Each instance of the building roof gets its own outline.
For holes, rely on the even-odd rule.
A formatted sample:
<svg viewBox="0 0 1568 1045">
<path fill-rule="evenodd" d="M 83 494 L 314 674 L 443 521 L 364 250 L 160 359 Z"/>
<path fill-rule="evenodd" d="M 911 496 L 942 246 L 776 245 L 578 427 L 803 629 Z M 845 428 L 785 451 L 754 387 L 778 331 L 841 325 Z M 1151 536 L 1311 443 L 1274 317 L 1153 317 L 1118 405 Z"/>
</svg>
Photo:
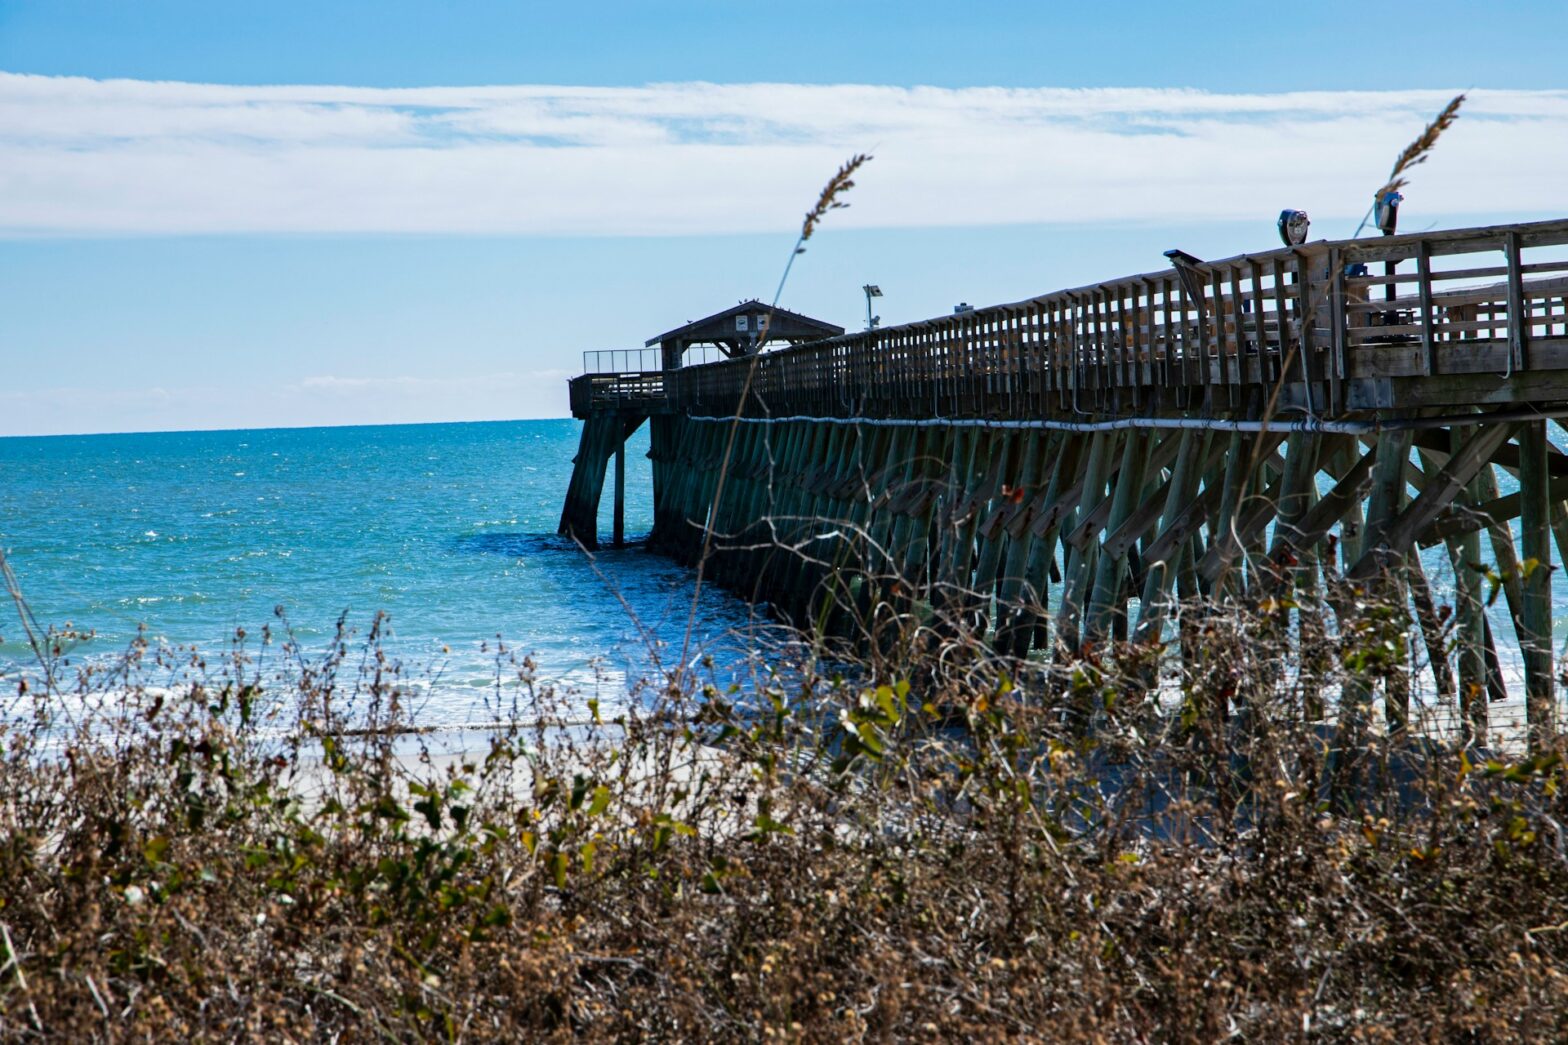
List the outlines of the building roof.
<svg viewBox="0 0 1568 1045">
<path fill-rule="evenodd" d="M 736 341 L 737 330 L 733 318 L 743 315 L 770 314 L 767 341 L 805 341 L 845 334 L 844 328 L 818 320 L 752 299 L 649 339 L 645 345 L 652 346 L 668 341 L 681 341 L 691 344 L 709 343 L 722 344 Z"/>
</svg>

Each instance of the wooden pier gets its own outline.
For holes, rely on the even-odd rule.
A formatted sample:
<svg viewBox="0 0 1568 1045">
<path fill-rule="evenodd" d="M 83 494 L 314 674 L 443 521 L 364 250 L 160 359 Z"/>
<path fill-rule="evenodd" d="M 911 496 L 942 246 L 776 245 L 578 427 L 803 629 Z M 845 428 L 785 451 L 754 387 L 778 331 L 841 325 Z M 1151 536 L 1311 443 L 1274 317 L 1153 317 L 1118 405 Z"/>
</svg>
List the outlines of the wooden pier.
<svg viewBox="0 0 1568 1045">
<path fill-rule="evenodd" d="M 1160 639 L 1174 600 L 1195 597 L 1281 607 L 1303 637 L 1320 632 L 1347 592 L 1379 592 L 1406 606 L 1424 643 L 1428 687 L 1459 705 L 1467 730 L 1484 730 L 1488 702 L 1507 695 L 1502 661 L 1521 658 L 1530 737 L 1538 743 L 1555 731 L 1551 574 L 1568 552 L 1568 268 L 1568 220 L 1324 242 L 1211 261 L 1180 257 L 1159 271 L 901 326 L 825 337 L 818 322 L 750 302 L 662 337 L 653 366 L 592 371 L 570 382 L 572 413 L 586 422 L 561 528 L 592 547 L 607 463 L 616 457 L 616 541 L 620 541 L 624 439 L 645 421 L 651 425 L 655 545 L 735 590 L 810 626 L 859 635 L 911 613 L 967 621 L 1009 656 L 1044 650 L 1067 656 L 1110 639 Z M 1420 554 L 1424 548 L 1443 548 L 1455 578 L 1452 621 L 1441 618 Z M 1384 719 L 1392 730 L 1409 721 L 1410 680 L 1383 683 Z M 731 333 L 719 362 L 682 366 L 687 347 Z M 1500 587 L 1513 633 L 1497 633 L 1485 606 L 1490 583 Z"/>
</svg>

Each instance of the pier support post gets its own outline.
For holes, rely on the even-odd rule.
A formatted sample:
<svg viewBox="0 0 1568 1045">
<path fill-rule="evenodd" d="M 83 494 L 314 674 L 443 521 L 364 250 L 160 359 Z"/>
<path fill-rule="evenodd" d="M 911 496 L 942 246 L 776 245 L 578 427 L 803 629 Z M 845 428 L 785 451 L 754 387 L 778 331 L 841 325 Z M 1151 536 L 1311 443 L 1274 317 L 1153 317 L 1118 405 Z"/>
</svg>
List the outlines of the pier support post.
<svg viewBox="0 0 1568 1045">
<path fill-rule="evenodd" d="M 1126 571 L 1126 555 L 1114 556 L 1102 553 L 1097 561 L 1088 605 L 1085 631 L 1087 639 L 1094 643 L 1102 642 L 1109 630 L 1112 617 L 1119 615 L 1124 619 L 1126 608 L 1122 594 L 1123 578 Z M 1145 460 L 1153 450 L 1152 440 L 1146 445 L 1142 432 L 1129 432 L 1124 446 L 1121 464 L 1116 476 L 1113 499 L 1105 529 L 1107 533 L 1114 532 L 1126 519 L 1143 493 L 1143 477 Z"/>
<path fill-rule="evenodd" d="M 1524 658 L 1529 746 L 1534 754 L 1550 745 L 1555 733 L 1555 704 L 1551 624 L 1550 479 L 1548 468 L 1548 445 L 1544 421 L 1532 421 L 1522 426 L 1520 433 L 1520 479 L 1523 568 L 1523 604 L 1518 631 Z"/>
<path fill-rule="evenodd" d="M 617 443 L 615 453 L 615 474 L 612 545 L 618 549 L 624 546 L 625 488 L 625 438 Z"/>
<path fill-rule="evenodd" d="M 1485 744 L 1488 725 L 1488 707 L 1487 632 L 1482 578 L 1479 571 L 1483 562 L 1480 530 L 1472 530 L 1446 542 L 1455 578 L 1455 597 L 1457 618 L 1459 711 L 1461 736 L 1466 744 Z M 1478 484 L 1473 478 L 1458 502 L 1462 509 L 1479 503 Z M 1456 450 L 1463 440 L 1461 434 L 1455 429 L 1449 437 Z"/>
<path fill-rule="evenodd" d="M 1060 659 L 1069 659 L 1081 653 L 1082 613 L 1097 534 L 1092 532 L 1081 546 L 1068 544 L 1064 548 L 1064 577 L 1057 617 L 1057 654 Z M 1095 433 L 1091 438 L 1088 462 L 1085 467 L 1077 509 L 1062 522 L 1062 534 L 1072 533 L 1094 510 L 1104 493 L 1115 443 L 1119 442 L 1119 433 Z"/>
<path fill-rule="evenodd" d="M 616 533 L 618 545 L 621 535 L 624 442 L 647 418 L 646 414 L 604 411 L 594 413 L 585 421 L 558 532 L 575 539 L 588 548 L 597 547 L 597 519 L 607 466 L 611 457 L 618 454 Z"/>
<path fill-rule="evenodd" d="M 1145 578 L 1140 603 L 1139 618 L 1133 637 L 1135 642 L 1158 643 L 1187 543 L 1181 540 L 1162 558 L 1145 562 Z M 1197 494 L 1203 460 L 1207 456 L 1210 444 L 1210 434 L 1188 430 L 1180 434 L 1181 443 L 1171 477 L 1158 531 L 1162 535 L 1172 527 Z"/>
<path fill-rule="evenodd" d="M 1501 575 L 1503 592 L 1511 621 L 1515 622 L 1516 630 L 1523 615 L 1523 591 L 1519 558 L 1509 522 L 1503 520 L 1492 520 L 1486 528 L 1497 573 Z M 1485 621 L 1488 697 L 1493 703 L 1508 699 L 1507 688 L 1496 649 L 1496 641 L 1490 621 Z M 1499 499 L 1499 489 L 1493 467 L 1488 463 L 1476 476 L 1476 489 L 1481 503 L 1490 503 Z"/>
</svg>

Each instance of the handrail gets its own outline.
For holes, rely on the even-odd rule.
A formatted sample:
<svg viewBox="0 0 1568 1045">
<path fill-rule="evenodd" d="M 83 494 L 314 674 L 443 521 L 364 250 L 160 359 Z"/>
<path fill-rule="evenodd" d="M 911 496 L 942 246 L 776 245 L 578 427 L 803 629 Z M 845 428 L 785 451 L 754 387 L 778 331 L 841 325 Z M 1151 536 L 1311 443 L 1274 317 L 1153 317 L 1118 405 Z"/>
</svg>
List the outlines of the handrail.
<svg viewBox="0 0 1568 1045">
<path fill-rule="evenodd" d="M 656 348 L 589 350 L 583 352 L 583 374 L 589 374 L 659 371 L 662 364 L 660 350 Z"/>
<path fill-rule="evenodd" d="M 1307 409 L 1333 417 L 1348 410 L 1347 385 L 1361 379 L 1568 368 L 1568 304 L 1562 285 L 1568 262 L 1545 256 L 1540 249 L 1568 243 L 1568 218 L 1542 222 L 1313 243 L 1149 272 L 952 315 L 854 333 L 763 354 L 670 370 L 663 375 L 664 408 L 691 414 L 728 414 L 748 387 L 748 414 L 995 416 L 1127 413 L 1155 405 L 1226 410 L 1273 389 L 1282 376 L 1307 388 Z"/>
</svg>

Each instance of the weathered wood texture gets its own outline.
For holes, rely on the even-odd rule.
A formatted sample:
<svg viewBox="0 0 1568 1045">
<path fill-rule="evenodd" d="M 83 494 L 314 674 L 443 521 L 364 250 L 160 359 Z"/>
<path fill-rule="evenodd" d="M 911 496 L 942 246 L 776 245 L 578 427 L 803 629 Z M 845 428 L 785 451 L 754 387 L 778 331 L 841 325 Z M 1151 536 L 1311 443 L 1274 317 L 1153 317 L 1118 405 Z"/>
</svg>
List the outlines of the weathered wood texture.
<svg viewBox="0 0 1568 1045">
<path fill-rule="evenodd" d="M 1257 413 L 1267 398 L 1247 395 L 1282 383 L 1281 403 L 1288 409 L 1335 417 L 1351 410 L 1540 398 L 1538 389 L 1516 377 L 1568 369 L 1568 267 L 1548 249 L 1568 242 L 1568 219 L 1527 224 L 1313 244 L 1201 264 L 1191 270 L 1190 288 L 1175 270 L 1155 272 L 951 316 L 824 339 L 761 355 L 660 372 L 585 375 L 572 382 L 572 412 L 582 418 L 601 405 L 647 404 L 651 409 L 698 415 L 730 414 L 749 381 L 746 412 L 752 415 L 1033 418 L 1075 416 L 1084 411 L 1123 416 L 1182 411 L 1195 407 Z M 1375 292 L 1389 286 L 1397 291 L 1391 302 Z M 1567 373 L 1556 392 L 1568 399 Z"/>
<path fill-rule="evenodd" d="M 584 424 L 559 527 L 559 534 L 572 537 L 588 548 L 596 548 L 598 536 L 598 511 L 608 464 L 613 456 L 616 460 L 616 499 L 614 521 L 614 539 L 618 545 L 623 538 L 624 443 L 647 418 L 647 414 L 620 410 L 595 411 Z"/>
<path fill-rule="evenodd" d="M 715 580 L 817 631 L 875 643 L 895 629 L 978 636 L 1009 656 L 1071 656 L 1126 637 L 1203 657 L 1186 599 L 1256 611 L 1300 667 L 1303 715 L 1327 715 L 1321 682 L 1334 662 L 1355 664 L 1335 713 L 1353 731 L 1379 706 L 1390 731 L 1409 727 L 1415 692 L 1452 705 L 1465 736 L 1484 736 L 1488 702 L 1507 695 L 1510 664 L 1519 666 L 1532 743 L 1543 744 L 1556 730 L 1551 574 L 1568 548 L 1568 454 L 1559 447 L 1568 406 L 1568 342 L 1567 265 L 1530 252 L 1568 242 L 1568 221 L 1304 246 L 1123 280 L 936 320 L 838 337 L 760 356 L 645 375 L 587 375 L 573 383 L 573 410 L 587 419 L 561 529 L 591 545 L 606 463 L 645 416 L 651 416 L 655 547 L 706 569 Z M 1367 605 L 1383 610 L 1380 652 L 1352 658 L 1343 642 L 1366 632 Z M 1504 598 L 1488 611 L 1489 586 Z"/>
</svg>

